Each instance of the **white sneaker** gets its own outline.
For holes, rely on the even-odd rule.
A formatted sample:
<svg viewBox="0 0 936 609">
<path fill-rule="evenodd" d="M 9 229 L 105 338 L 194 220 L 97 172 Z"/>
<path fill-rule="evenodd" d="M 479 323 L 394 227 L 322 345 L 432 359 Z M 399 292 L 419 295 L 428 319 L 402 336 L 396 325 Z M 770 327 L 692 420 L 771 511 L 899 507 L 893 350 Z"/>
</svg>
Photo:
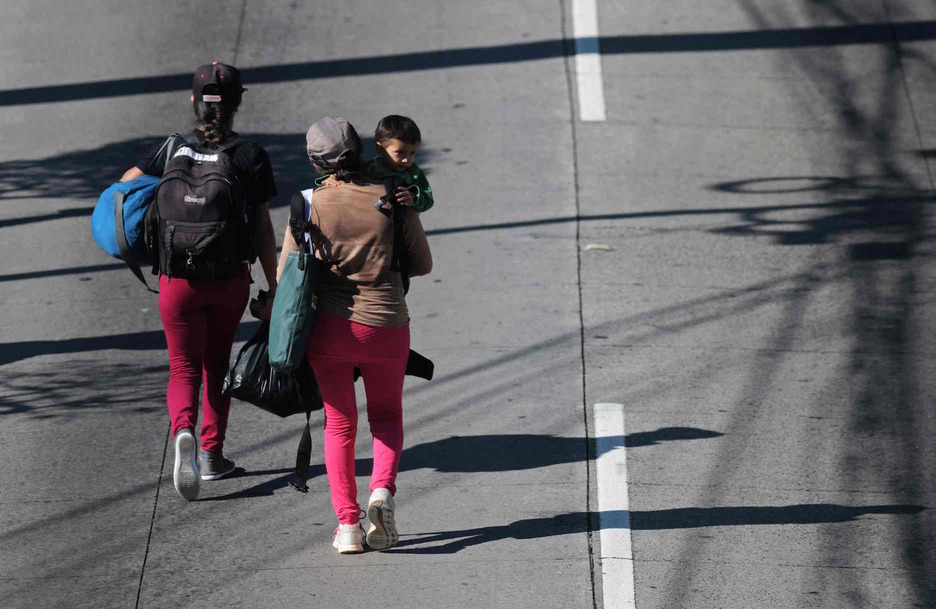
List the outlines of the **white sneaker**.
<svg viewBox="0 0 936 609">
<path fill-rule="evenodd" d="M 364 532 L 362 525 L 358 524 L 341 524 L 335 529 L 333 541 L 333 547 L 337 549 L 340 554 L 353 554 L 363 552 Z"/>
<path fill-rule="evenodd" d="M 175 462 L 173 476 L 175 489 L 184 498 L 190 501 L 196 499 L 199 493 L 199 487 L 200 479 L 198 465 L 198 453 L 194 435 L 190 429 L 183 429 L 175 436 Z"/>
<path fill-rule="evenodd" d="M 366 536 L 367 545 L 376 550 L 387 550 L 396 545 L 399 539 L 394 520 L 394 499 L 387 488 L 379 488 L 374 490 L 370 497 L 367 510 L 367 518 L 371 522 Z"/>
</svg>

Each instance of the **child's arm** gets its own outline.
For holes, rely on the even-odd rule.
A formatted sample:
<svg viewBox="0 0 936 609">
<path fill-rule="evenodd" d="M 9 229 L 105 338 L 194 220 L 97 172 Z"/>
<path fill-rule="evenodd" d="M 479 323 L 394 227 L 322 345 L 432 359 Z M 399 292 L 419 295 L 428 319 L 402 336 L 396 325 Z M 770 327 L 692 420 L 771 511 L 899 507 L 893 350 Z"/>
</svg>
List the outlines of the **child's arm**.
<svg viewBox="0 0 936 609">
<path fill-rule="evenodd" d="M 421 213 L 429 210 L 434 205 L 434 199 L 432 189 L 424 173 L 419 167 L 414 165 L 413 168 L 413 182 L 409 185 L 409 189 L 413 194 L 415 201 L 413 206 L 416 211 Z"/>
</svg>

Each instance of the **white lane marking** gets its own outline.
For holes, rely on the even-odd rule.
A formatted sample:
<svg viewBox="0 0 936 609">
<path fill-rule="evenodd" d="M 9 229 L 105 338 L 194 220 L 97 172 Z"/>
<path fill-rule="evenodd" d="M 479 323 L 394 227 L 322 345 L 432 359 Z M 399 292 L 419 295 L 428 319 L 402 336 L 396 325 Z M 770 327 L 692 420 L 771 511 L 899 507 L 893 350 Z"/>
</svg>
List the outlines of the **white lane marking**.
<svg viewBox="0 0 936 609">
<path fill-rule="evenodd" d="M 604 609 L 635 609 L 634 573 L 627 483 L 626 452 L 624 445 L 625 429 L 623 404 L 614 403 L 595 403 L 594 416 L 596 447 L 596 467 L 600 548 L 599 563 L 601 567 Z"/>
<path fill-rule="evenodd" d="M 598 26 L 596 0 L 572 0 L 573 34 L 575 45 L 575 61 L 580 117 L 581 121 L 606 121 L 606 115 L 601 66 L 601 58 L 598 46 Z"/>
</svg>

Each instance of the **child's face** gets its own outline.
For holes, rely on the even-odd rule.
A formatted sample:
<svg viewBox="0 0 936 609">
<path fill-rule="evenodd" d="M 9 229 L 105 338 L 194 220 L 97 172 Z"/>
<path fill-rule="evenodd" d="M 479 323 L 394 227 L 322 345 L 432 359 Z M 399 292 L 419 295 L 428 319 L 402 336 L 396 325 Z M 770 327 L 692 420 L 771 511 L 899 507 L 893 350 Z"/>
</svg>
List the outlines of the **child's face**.
<svg viewBox="0 0 936 609">
<path fill-rule="evenodd" d="M 396 138 L 376 142 L 376 147 L 377 153 L 383 163 L 393 170 L 400 171 L 404 171 L 410 168 L 413 164 L 414 157 L 419 148 L 420 143 L 410 144 L 404 142 Z"/>
</svg>

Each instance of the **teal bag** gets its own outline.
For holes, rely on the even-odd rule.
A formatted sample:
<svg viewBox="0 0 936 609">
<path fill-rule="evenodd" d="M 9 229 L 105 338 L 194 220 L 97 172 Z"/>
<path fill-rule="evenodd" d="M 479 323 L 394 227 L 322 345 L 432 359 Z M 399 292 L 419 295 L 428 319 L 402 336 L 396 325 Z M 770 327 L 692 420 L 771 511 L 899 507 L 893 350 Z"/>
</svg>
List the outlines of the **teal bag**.
<svg viewBox="0 0 936 609">
<path fill-rule="evenodd" d="M 291 208 L 289 225 L 301 251 L 289 252 L 285 266 L 278 282 L 271 315 L 268 352 L 270 365 L 280 371 L 291 372 L 297 369 L 303 360 L 311 333 L 317 307 L 317 289 L 323 263 L 314 256 L 305 237 L 312 226 L 305 219 L 304 200 L 296 197 Z"/>
</svg>

